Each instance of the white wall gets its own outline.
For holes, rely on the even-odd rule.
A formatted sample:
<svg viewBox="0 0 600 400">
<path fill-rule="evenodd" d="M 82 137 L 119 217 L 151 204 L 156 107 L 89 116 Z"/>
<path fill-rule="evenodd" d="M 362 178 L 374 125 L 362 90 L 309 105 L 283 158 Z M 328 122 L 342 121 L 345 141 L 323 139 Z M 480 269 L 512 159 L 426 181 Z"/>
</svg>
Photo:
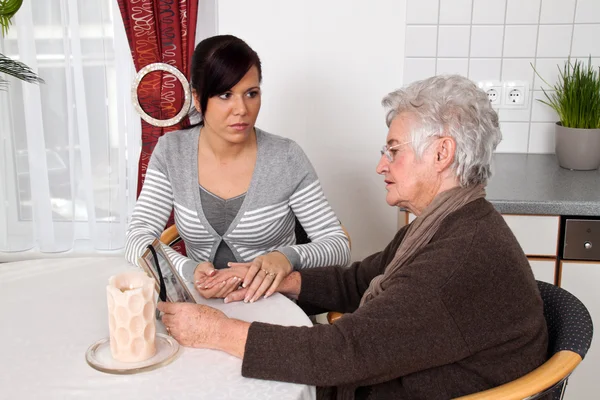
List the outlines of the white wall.
<svg viewBox="0 0 600 400">
<path fill-rule="evenodd" d="M 218 34 L 235 34 L 245 40 L 261 57 L 263 68 L 263 103 L 257 125 L 269 132 L 294 139 L 301 145 L 315 166 L 328 199 L 350 234 L 353 242 L 353 259 L 360 259 L 382 249 L 394 235 L 397 225 L 396 210 L 386 205 L 383 178 L 374 172 L 387 132 L 381 100 L 385 94 L 402 86 L 406 0 L 351 1 L 347 0 L 309 0 L 297 1 L 265 0 L 220 0 L 218 4 Z"/>
<path fill-rule="evenodd" d="M 532 63 L 541 75 L 552 85 L 558 77 L 557 64 L 562 66 L 569 56 L 586 60 L 591 55 L 593 64 L 600 66 L 600 0 L 408 0 L 406 21 L 407 25 L 404 79 L 405 83 L 442 73 L 458 73 L 474 80 L 518 80 L 527 81 L 533 89 L 533 99 L 544 99 L 542 88 L 549 89 L 534 73 Z M 498 147 L 497 152 L 526 153 L 554 153 L 554 123 L 559 119 L 552 109 L 535 100 L 522 110 L 500 110 L 499 114 L 503 136 L 503 140 Z"/>
</svg>

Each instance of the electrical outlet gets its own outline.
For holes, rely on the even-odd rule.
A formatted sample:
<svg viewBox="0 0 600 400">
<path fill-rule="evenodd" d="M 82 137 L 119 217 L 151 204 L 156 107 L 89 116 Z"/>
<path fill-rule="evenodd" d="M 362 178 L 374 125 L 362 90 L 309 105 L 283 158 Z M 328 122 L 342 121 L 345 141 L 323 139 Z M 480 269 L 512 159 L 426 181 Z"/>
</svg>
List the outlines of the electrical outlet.
<svg viewBox="0 0 600 400">
<path fill-rule="evenodd" d="M 504 83 L 504 97 L 502 100 L 502 108 L 527 108 L 528 83 L 523 81 L 508 81 Z"/>
<path fill-rule="evenodd" d="M 503 96 L 503 86 L 501 82 L 493 81 L 483 81 L 478 83 L 478 87 L 486 92 L 491 105 L 495 108 L 501 107 Z"/>
<path fill-rule="evenodd" d="M 489 100 L 492 105 L 500 104 L 501 100 L 501 92 L 497 91 L 499 90 L 495 88 L 490 88 L 486 90 L 487 95 Z"/>
<path fill-rule="evenodd" d="M 506 102 L 510 104 L 518 105 L 519 104 L 523 104 L 525 95 L 523 91 L 517 88 L 507 88 L 507 93 Z"/>
</svg>

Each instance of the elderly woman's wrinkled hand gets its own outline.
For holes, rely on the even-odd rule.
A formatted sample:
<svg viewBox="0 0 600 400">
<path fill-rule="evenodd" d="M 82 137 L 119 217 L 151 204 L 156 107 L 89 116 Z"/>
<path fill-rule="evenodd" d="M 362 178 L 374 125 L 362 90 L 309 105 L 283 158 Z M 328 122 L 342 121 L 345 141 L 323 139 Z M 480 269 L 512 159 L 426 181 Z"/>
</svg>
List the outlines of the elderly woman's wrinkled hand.
<svg viewBox="0 0 600 400">
<path fill-rule="evenodd" d="M 238 266 L 244 266 L 249 267 L 244 279 L 242 286 L 247 289 L 243 302 L 253 302 L 257 300 L 262 296 L 268 297 L 275 293 L 280 283 L 293 271 L 293 267 L 285 255 L 277 251 L 258 257 L 250 263 L 230 263 L 231 267 Z"/>
<path fill-rule="evenodd" d="M 229 318 L 220 311 L 211 307 L 197 304 L 185 303 L 177 303 L 159 302 L 157 308 L 164 313 L 162 321 L 166 328 L 168 333 L 180 344 L 187 347 L 206 348 L 212 348 L 217 341 L 218 323 Z"/>
</svg>

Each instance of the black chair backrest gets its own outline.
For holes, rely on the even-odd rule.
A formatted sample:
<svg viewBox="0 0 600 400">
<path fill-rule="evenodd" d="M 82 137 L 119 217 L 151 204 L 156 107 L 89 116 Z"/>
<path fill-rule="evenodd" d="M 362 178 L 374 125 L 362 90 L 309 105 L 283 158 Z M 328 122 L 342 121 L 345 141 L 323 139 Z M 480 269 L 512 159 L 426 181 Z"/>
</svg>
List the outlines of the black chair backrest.
<svg viewBox="0 0 600 400">
<path fill-rule="evenodd" d="M 297 218 L 296 216 L 295 219 L 295 228 L 296 244 L 300 245 L 301 244 L 306 244 L 311 242 L 311 241 L 306 232 Z"/>
<path fill-rule="evenodd" d="M 548 349 L 548 359 L 561 350 L 570 350 L 580 355 L 583 359 L 590 346 L 593 333 L 593 324 L 588 311 L 579 299 L 566 290 L 554 285 L 537 280 L 538 287 L 544 304 L 544 316 L 547 324 L 549 340 Z M 568 376 L 542 392 L 527 399 L 545 399 L 560 400 L 564 397 Z"/>
<path fill-rule="evenodd" d="M 549 357 L 562 350 L 569 350 L 577 353 L 584 358 L 591 344 L 593 333 L 593 324 L 589 313 L 587 309 L 579 299 L 566 290 L 554 285 L 545 282 L 537 281 L 538 286 L 544 305 L 544 316 L 546 320 L 549 334 Z"/>
</svg>

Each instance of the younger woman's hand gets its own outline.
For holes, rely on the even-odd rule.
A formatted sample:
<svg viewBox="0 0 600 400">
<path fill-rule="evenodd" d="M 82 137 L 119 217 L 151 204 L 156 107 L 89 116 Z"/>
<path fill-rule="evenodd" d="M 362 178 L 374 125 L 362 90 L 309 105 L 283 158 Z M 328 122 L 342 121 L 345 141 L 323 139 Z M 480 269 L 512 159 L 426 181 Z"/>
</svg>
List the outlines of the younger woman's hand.
<svg viewBox="0 0 600 400">
<path fill-rule="evenodd" d="M 204 298 L 224 298 L 233 291 L 238 289 L 243 277 L 237 277 L 234 275 L 220 275 L 211 262 L 202 262 L 195 267 L 194 276 L 195 287 Z M 209 287 L 205 287 L 207 282 L 213 283 Z M 214 280 L 217 276 L 219 280 Z"/>
<path fill-rule="evenodd" d="M 236 266 L 218 270 L 210 277 L 200 283 L 196 281 L 196 287 L 200 290 L 210 289 L 216 285 L 220 284 L 225 281 L 233 277 L 238 277 L 241 281 L 245 277 L 249 267 L 245 266 Z"/>
<path fill-rule="evenodd" d="M 207 262 L 202 262 L 197 265 L 194 271 L 194 280 L 195 286 L 201 285 L 206 282 L 206 280 L 215 275 L 216 271 L 212 263 L 205 261 Z"/>
<path fill-rule="evenodd" d="M 220 283 L 215 285 L 208 289 L 201 289 L 197 285 L 196 288 L 202 297 L 206 298 L 225 298 L 231 293 L 239 289 L 242 279 L 236 276 L 234 276 L 224 280 L 220 281 Z"/>
<path fill-rule="evenodd" d="M 250 263 L 229 263 L 233 267 L 241 266 L 248 267 L 242 286 L 247 289 L 243 302 L 253 302 L 259 299 L 262 295 L 267 298 L 276 292 L 278 286 L 288 274 L 292 272 L 293 268 L 286 256 L 282 253 L 275 251 L 258 257 Z"/>
</svg>

